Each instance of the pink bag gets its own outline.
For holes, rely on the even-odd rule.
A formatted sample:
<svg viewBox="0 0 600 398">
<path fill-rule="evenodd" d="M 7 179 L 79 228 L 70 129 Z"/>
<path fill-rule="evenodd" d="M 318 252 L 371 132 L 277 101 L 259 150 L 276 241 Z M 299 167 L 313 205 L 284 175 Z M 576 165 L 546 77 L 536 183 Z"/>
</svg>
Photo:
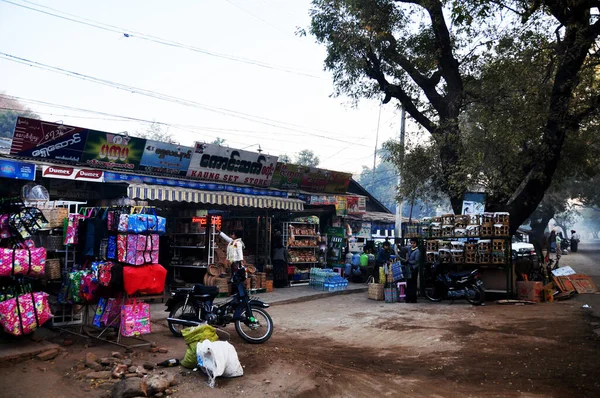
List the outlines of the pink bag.
<svg viewBox="0 0 600 398">
<path fill-rule="evenodd" d="M 119 234 L 117 240 L 118 261 L 133 265 L 143 265 L 149 263 L 156 264 L 158 262 L 159 237 L 157 234 L 149 235 L 144 235 L 128 234 L 130 235 Z"/>
<path fill-rule="evenodd" d="M 79 214 L 69 214 L 67 222 L 67 227 L 66 227 L 64 244 L 67 245 L 73 244 L 72 245 L 78 244 L 78 240 L 79 222 L 86 216 Z"/>
<path fill-rule="evenodd" d="M 108 286 L 110 285 L 111 277 L 111 271 L 112 267 L 114 264 L 113 263 L 109 261 L 110 262 L 103 263 L 99 265 L 98 277 L 99 283 L 103 286 Z"/>
<path fill-rule="evenodd" d="M 120 299 L 113 298 L 109 298 L 103 313 L 100 319 L 101 324 L 105 326 L 109 326 L 116 327 L 119 325 L 120 316 L 121 312 L 121 306 Z"/>
<path fill-rule="evenodd" d="M 22 247 L 13 249 L 5 248 L 0 248 L 0 276 L 7 277 L 13 275 L 42 276 L 45 274 L 46 252 L 46 248 L 30 248 L 23 244 Z"/>
<path fill-rule="evenodd" d="M 0 323 L 6 332 L 17 336 L 25 334 L 29 334 L 49 320 L 52 316 L 48 302 L 48 294 L 44 292 L 32 293 L 24 294 L 0 303 Z"/>
<path fill-rule="evenodd" d="M 139 303 L 134 299 L 133 304 L 126 304 L 121 307 L 121 334 L 126 337 L 138 336 L 151 333 L 150 310 L 149 304 L 141 302 Z"/>
<path fill-rule="evenodd" d="M 0 239 L 4 239 L 12 237 L 12 234 L 10 230 L 9 223 L 9 214 L 0 214 Z"/>
</svg>

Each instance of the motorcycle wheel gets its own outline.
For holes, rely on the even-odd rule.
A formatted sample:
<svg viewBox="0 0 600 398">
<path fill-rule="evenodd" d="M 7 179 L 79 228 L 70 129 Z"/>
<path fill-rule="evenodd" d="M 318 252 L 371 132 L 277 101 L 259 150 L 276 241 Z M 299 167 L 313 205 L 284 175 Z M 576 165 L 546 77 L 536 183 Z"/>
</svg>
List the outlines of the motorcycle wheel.
<svg viewBox="0 0 600 398">
<path fill-rule="evenodd" d="M 482 305 L 485 301 L 485 295 L 484 291 L 477 286 L 473 285 L 468 285 L 467 287 L 466 285 L 467 293 L 466 298 L 468 302 L 472 304 L 473 305 Z M 469 296 L 469 291 L 473 291 L 475 292 L 474 296 Z"/>
<path fill-rule="evenodd" d="M 425 297 L 431 301 L 435 302 L 439 302 L 443 299 L 442 298 L 440 294 L 439 289 L 436 288 L 434 283 L 427 283 L 424 289 L 424 293 Z"/>
<path fill-rule="evenodd" d="M 175 304 L 169 315 L 170 318 L 182 319 L 183 320 L 198 321 L 200 311 L 196 303 L 189 303 L 184 306 L 185 302 L 186 301 L 182 301 L 176 304 Z M 177 337 L 182 337 L 181 330 L 187 326 L 169 323 L 169 328 L 172 334 Z"/>
<path fill-rule="evenodd" d="M 252 313 L 257 322 L 254 324 L 246 323 L 239 320 L 235 322 L 236 331 L 242 339 L 251 344 L 260 344 L 266 342 L 271 336 L 273 332 L 273 322 L 269 314 L 261 308 L 256 307 L 252 307 Z M 245 317 L 246 310 L 244 310 L 240 316 Z"/>
</svg>

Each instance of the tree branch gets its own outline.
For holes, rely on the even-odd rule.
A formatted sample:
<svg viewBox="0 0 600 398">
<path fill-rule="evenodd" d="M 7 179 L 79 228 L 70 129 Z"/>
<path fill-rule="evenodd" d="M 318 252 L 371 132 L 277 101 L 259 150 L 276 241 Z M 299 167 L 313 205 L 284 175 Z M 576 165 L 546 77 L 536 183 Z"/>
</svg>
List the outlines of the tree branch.
<svg viewBox="0 0 600 398">
<path fill-rule="evenodd" d="M 377 81 L 381 89 L 385 95 L 384 103 L 387 103 L 392 97 L 398 99 L 405 108 L 408 113 L 420 124 L 432 134 L 436 134 L 437 128 L 434 123 L 417 108 L 412 98 L 399 86 L 388 82 L 381 68 L 381 62 L 373 51 L 369 50 L 366 55 L 366 69 L 365 69 L 367 76 Z"/>
</svg>

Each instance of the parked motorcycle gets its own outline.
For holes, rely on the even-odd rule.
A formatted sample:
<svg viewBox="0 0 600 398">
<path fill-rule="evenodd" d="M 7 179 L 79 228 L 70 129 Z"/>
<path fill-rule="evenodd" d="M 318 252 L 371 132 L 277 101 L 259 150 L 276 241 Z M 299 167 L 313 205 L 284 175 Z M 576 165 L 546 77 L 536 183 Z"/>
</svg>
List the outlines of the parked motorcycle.
<svg viewBox="0 0 600 398">
<path fill-rule="evenodd" d="M 457 272 L 452 272 L 444 273 L 439 263 L 433 263 L 427 271 L 426 269 L 425 288 L 424 294 L 431 301 L 438 302 L 444 299 L 452 300 L 461 299 L 466 299 L 470 303 L 474 305 L 480 305 L 484 303 L 485 299 L 485 292 L 483 283 L 480 278 L 478 270 Z"/>
<path fill-rule="evenodd" d="M 173 292 L 166 304 L 169 315 L 167 321 L 172 334 L 178 337 L 182 337 L 181 330 L 185 327 L 195 326 L 204 323 L 214 326 L 225 326 L 233 322 L 239 336 L 247 342 L 253 344 L 265 343 L 271 336 L 273 332 L 273 322 L 270 316 L 265 310 L 269 305 L 261 301 L 249 297 L 245 288 L 244 282 L 247 276 L 245 267 L 240 267 L 231 280 L 237 292 L 224 302 L 219 304 L 212 304 L 218 293 L 218 287 L 197 284 L 192 288 L 180 288 Z"/>
</svg>

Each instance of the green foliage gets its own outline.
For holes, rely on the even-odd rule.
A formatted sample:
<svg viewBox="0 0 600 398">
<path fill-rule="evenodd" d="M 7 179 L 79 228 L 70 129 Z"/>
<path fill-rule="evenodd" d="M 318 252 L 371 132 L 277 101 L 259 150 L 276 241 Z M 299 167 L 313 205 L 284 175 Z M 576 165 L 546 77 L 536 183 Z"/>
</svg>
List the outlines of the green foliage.
<svg viewBox="0 0 600 398">
<path fill-rule="evenodd" d="M 35 119 L 39 119 L 39 116 L 33 112 L 20 102 L 7 96 L 2 92 L 0 92 L 0 138 L 5 138 L 12 139 L 17 118 L 21 116 Z"/>
<path fill-rule="evenodd" d="M 224 145 L 226 140 L 226 139 L 218 137 L 211 143 L 213 144 L 220 145 Z"/>
<path fill-rule="evenodd" d="M 295 159 L 295 163 L 299 165 L 305 166 L 316 167 L 320 164 L 320 159 L 316 156 L 315 155 L 313 151 L 308 149 L 304 149 L 298 153 Z"/>
<path fill-rule="evenodd" d="M 278 158 L 278 161 L 282 163 L 291 163 L 291 159 L 289 155 L 285 154 L 280 154 Z"/>
<path fill-rule="evenodd" d="M 140 138 L 144 138 L 150 140 L 174 144 L 176 143 L 175 139 L 168 129 L 160 124 L 154 122 L 144 131 L 138 131 L 132 134 Z"/>
</svg>

